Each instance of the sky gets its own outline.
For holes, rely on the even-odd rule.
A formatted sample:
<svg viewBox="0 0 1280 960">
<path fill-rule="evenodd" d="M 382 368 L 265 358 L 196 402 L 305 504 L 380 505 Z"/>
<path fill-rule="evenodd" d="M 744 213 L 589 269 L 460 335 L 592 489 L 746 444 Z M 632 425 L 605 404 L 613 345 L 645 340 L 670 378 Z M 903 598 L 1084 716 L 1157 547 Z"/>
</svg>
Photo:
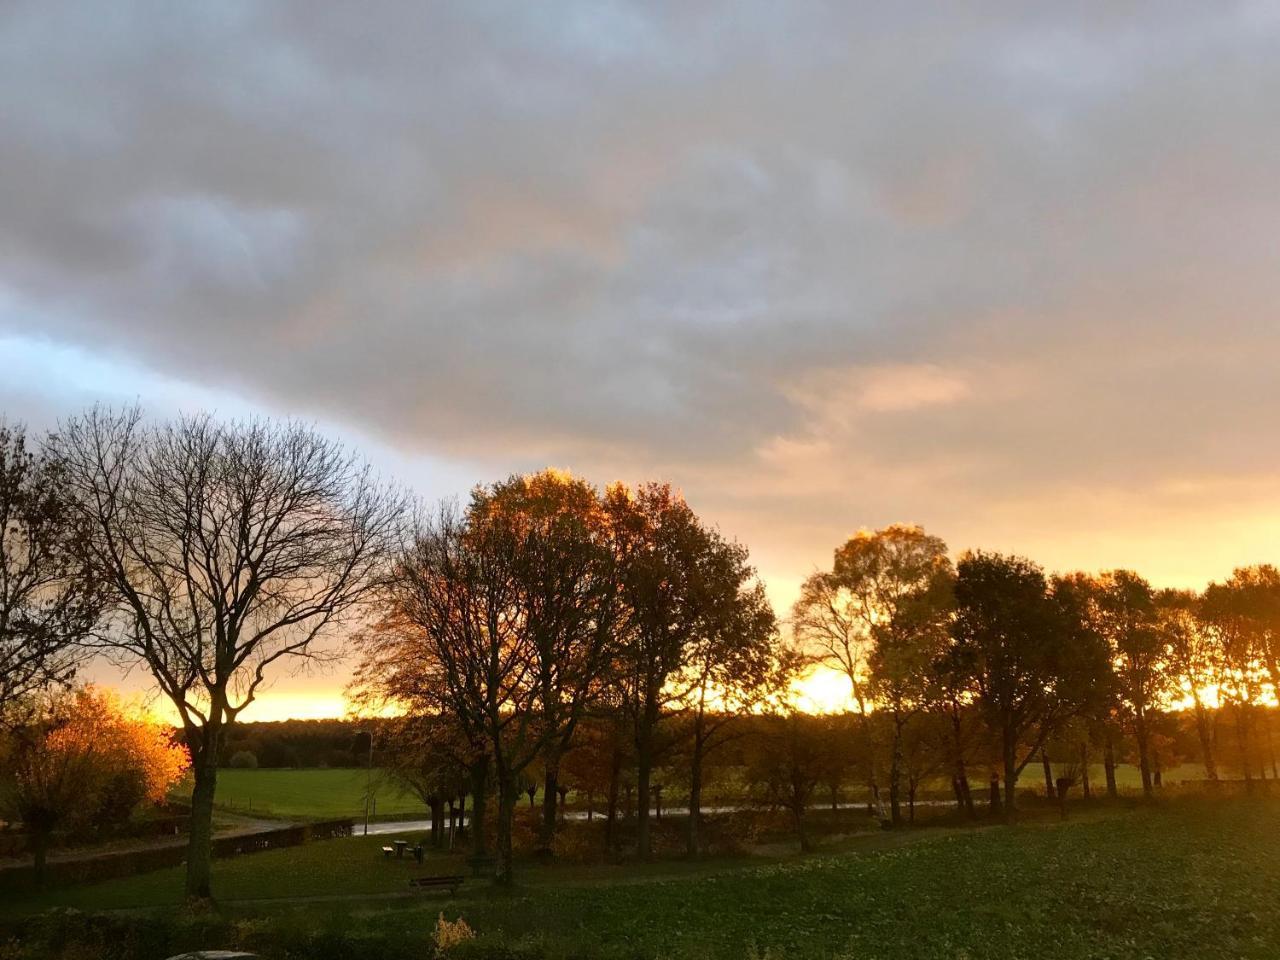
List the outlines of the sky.
<svg viewBox="0 0 1280 960">
<path fill-rule="evenodd" d="M 952 545 L 1026 553 L 1052 570 L 1134 567 L 1158 584 L 1200 587 L 1243 563 L 1274 561 L 1280 528 L 1280 122 L 1280 7 L 1273 3 L 1016 3 L 486 2 L 111 4 L 8 0 L 0 19 L 0 412 L 41 429 L 93 402 L 141 402 L 154 415 L 194 409 L 301 417 L 357 446 L 382 470 L 430 498 L 549 464 L 598 480 L 670 479 L 701 514 L 747 545 L 781 612 L 803 580 L 854 530 L 917 521 Z M 256 717 L 331 714 L 341 710 L 342 670 L 278 680 Z"/>
</svg>

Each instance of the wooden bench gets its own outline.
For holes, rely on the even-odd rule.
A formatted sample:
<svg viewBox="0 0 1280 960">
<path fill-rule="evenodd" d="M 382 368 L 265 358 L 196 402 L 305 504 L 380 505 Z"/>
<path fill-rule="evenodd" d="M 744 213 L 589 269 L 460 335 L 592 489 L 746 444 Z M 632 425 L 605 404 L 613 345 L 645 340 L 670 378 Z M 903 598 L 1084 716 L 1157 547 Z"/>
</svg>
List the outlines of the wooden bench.
<svg viewBox="0 0 1280 960">
<path fill-rule="evenodd" d="M 451 896 L 456 895 L 457 889 L 464 883 L 465 879 L 462 875 L 436 875 L 409 879 L 409 887 L 421 890 L 436 888 L 448 888 Z"/>
<path fill-rule="evenodd" d="M 394 848 L 391 846 L 382 846 L 381 849 L 384 858 L 391 858 L 394 854 Z"/>
</svg>

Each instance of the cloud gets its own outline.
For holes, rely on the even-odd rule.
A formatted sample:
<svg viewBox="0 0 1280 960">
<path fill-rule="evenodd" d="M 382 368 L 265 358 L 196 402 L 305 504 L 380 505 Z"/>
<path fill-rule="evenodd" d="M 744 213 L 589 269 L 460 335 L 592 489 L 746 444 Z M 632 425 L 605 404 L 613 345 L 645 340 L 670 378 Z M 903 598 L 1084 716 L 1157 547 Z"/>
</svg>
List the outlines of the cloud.
<svg viewBox="0 0 1280 960">
<path fill-rule="evenodd" d="M 1007 503 L 1036 503 L 1006 541 L 1050 560 L 1067 535 L 1055 498 L 1072 490 L 1133 499 L 1174 479 L 1280 476 L 1274 436 L 1279 398 L 1275 235 L 1280 226 L 1277 19 L 1266 4 L 995 5 L 980 13 L 951 6 L 824 4 L 390 3 L 356 11 L 297 2 L 179 7 L 137 0 L 102 10 L 83 3 L 29 0 L 0 11 L 0 279 L 7 296 L 0 332 L 115 358 L 272 409 L 317 416 L 390 447 L 495 471 L 558 462 L 599 477 L 666 475 L 759 552 L 778 578 L 793 577 L 851 528 L 914 519 L 969 539 Z"/>
</svg>

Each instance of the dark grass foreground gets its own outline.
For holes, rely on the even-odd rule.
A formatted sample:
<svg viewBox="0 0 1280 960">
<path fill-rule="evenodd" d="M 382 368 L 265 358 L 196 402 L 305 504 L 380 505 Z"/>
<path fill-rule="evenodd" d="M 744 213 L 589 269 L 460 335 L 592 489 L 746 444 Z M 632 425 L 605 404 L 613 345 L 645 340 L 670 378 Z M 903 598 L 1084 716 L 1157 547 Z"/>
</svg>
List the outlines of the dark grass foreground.
<svg viewBox="0 0 1280 960">
<path fill-rule="evenodd" d="M 438 913 L 464 917 L 480 936 L 449 954 L 456 957 L 587 958 L 745 958 L 1034 958 L 1062 956 L 1100 958 L 1272 958 L 1280 953 L 1280 802 L 1242 799 L 1218 804 L 1194 799 L 1071 822 L 918 835 L 900 846 L 874 853 L 819 856 L 761 866 L 708 865 L 699 872 L 536 872 L 512 895 L 475 890 L 452 901 L 364 901 L 223 908 L 221 913 L 197 914 L 165 907 L 149 915 L 55 915 L 8 921 L 3 960 L 35 958 L 150 960 L 194 946 L 236 946 L 276 958 L 425 958 L 433 956 L 431 933 Z"/>
</svg>

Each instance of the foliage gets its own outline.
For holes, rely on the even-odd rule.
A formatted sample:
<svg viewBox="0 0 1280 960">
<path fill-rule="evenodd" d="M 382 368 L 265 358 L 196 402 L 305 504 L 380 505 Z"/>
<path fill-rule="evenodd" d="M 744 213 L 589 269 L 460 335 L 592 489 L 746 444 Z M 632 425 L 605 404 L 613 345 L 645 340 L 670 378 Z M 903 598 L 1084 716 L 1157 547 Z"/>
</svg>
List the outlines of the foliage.
<svg viewBox="0 0 1280 960">
<path fill-rule="evenodd" d="M 84 564 L 81 547 L 82 536 L 67 496 L 65 465 L 49 450 L 29 450 L 24 430 L 0 422 L 0 723 L 18 705 L 38 695 L 46 685 L 70 681 L 78 654 L 75 646 L 88 638 L 99 621 L 105 600 L 95 573 Z"/>
<path fill-rule="evenodd" d="M 1081 595 L 1074 580 L 1059 579 L 1051 592 L 1041 568 L 1025 558 L 970 551 L 958 563 L 955 591 L 956 613 L 952 628 L 952 645 L 947 656 L 955 672 L 967 679 L 986 724 L 999 737 L 1007 814 L 1012 815 L 1016 807 L 1017 777 L 1058 725 L 1091 708 L 1108 685 L 1109 666 L 1106 645 L 1085 616 Z"/>
<path fill-rule="evenodd" d="M 86 687 L 72 695 L 54 695 L 45 701 L 32 721 L 14 735 L 13 773 L 0 799 L 8 815 L 22 821 L 34 839 L 37 873 L 43 869 L 45 851 L 55 830 L 88 827 L 103 829 L 121 824 L 143 803 L 159 804 L 184 773 L 189 762 L 186 750 L 173 742 L 172 735 L 155 724 L 129 715 L 112 696 Z"/>
</svg>

